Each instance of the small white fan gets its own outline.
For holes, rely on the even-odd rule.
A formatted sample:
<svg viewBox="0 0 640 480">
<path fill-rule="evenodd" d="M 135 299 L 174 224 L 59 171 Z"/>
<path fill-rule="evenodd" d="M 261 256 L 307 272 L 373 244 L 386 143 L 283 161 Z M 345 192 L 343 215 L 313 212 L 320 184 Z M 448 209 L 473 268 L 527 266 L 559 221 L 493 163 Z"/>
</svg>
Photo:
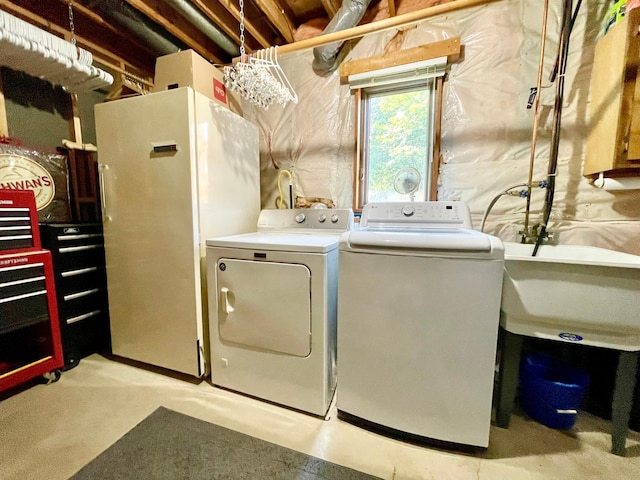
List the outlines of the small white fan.
<svg viewBox="0 0 640 480">
<path fill-rule="evenodd" d="M 393 184 L 395 191 L 401 194 L 409 194 L 411 201 L 414 201 L 415 193 L 419 188 L 421 180 L 421 176 L 419 171 L 412 167 L 406 167 L 398 171 L 393 180 Z"/>
</svg>

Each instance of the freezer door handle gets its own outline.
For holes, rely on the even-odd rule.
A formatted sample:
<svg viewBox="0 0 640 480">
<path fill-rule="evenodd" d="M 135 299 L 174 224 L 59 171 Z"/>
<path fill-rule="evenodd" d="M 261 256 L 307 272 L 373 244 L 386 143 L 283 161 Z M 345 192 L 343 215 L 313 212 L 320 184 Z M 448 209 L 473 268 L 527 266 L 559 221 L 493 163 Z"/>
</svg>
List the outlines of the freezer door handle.
<svg viewBox="0 0 640 480">
<path fill-rule="evenodd" d="M 229 300 L 229 295 L 230 293 L 228 287 L 222 287 L 220 293 L 220 303 L 222 307 L 223 312 L 227 315 L 233 313 L 235 309 L 231 304 Z"/>
<path fill-rule="evenodd" d="M 177 144 L 173 143 L 174 144 L 169 143 L 171 144 L 164 144 L 152 145 L 153 153 L 156 154 L 167 154 L 174 153 L 178 151 L 178 147 Z"/>
<path fill-rule="evenodd" d="M 111 217 L 107 213 L 107 207 L 105 191 L 105 179 L 104 181 L 105 171 L 109 169 L 108 165 L 102 164 L 98 164 L 98 171 L 100 187 L 100 193 L 102 209 L 103 219 L 105 221 L 111 220 Z"/>
</svg>

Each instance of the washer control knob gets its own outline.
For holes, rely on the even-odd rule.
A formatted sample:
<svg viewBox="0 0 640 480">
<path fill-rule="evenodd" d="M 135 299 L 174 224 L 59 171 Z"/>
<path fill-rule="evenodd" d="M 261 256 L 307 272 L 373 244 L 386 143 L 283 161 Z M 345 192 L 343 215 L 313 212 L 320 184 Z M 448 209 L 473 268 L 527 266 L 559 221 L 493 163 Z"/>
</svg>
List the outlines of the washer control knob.
<svg viewBox="0 0 640 480">
<path fill-rule="evenodd" d="M 415 212 L 415 208 L 412 206 L 410 206 L 406 205 L 408 206 L 403 206 L 401 211 L 402 213 L 405 217 L 409 217 L 413 216 Z"/>
<path fill-rule="evenodd" d="M 298 223 L 302 223 L 305 221 L 306 217 L 304 213 L 299 213 L 295 215 L 295 221 Z"/>
<path fill-rule="evenodd" d="M 337 223 L 339 220 L 339 216 L 337 214 L 333 214 L 331 217 L 331 222 L 333 223 Z"/>
<path fill-rule="evenodd" d="M 325 214 L 321 214 L 320 216 L 319 214 L 318 220 L 320 223 L 324 223 L 325 222 L 327 218 Z"/>
</svg>

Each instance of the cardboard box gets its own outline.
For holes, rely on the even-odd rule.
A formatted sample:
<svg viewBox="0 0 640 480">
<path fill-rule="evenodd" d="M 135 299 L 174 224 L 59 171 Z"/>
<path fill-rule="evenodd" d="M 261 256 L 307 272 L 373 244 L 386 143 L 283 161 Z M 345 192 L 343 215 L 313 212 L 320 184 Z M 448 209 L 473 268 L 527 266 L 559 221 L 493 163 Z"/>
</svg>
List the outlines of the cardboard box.
<svg viewBox="0 0 640 480">
<path fill-rule="evenodd" d="M 223 72 L 191 49 L 179 52 L 159 57 L 156 60 L 154 91 L 159 91 L 188 86 L 192 87 L 196 91 L 206 96 L 242 116 L 242 109 L 239 95 L 226 89 L 223 80 Z"/>
</svg>

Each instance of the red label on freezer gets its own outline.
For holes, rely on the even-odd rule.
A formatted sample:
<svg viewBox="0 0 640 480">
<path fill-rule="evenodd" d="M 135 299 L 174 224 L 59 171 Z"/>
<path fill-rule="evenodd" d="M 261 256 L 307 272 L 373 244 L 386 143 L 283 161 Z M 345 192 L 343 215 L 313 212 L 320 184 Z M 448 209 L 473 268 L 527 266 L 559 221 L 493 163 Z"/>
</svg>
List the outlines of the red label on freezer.
<svg viewBox="0 0 640 480">
<path fill-rule="evenodd" d="M 221 82 L 214 78 L 213 81 L 213 85 L 214 97 L 219 101 L 225 104 L 227 104 L 227 100 L 226 89 L 225 85 Z"/>
</svg>

